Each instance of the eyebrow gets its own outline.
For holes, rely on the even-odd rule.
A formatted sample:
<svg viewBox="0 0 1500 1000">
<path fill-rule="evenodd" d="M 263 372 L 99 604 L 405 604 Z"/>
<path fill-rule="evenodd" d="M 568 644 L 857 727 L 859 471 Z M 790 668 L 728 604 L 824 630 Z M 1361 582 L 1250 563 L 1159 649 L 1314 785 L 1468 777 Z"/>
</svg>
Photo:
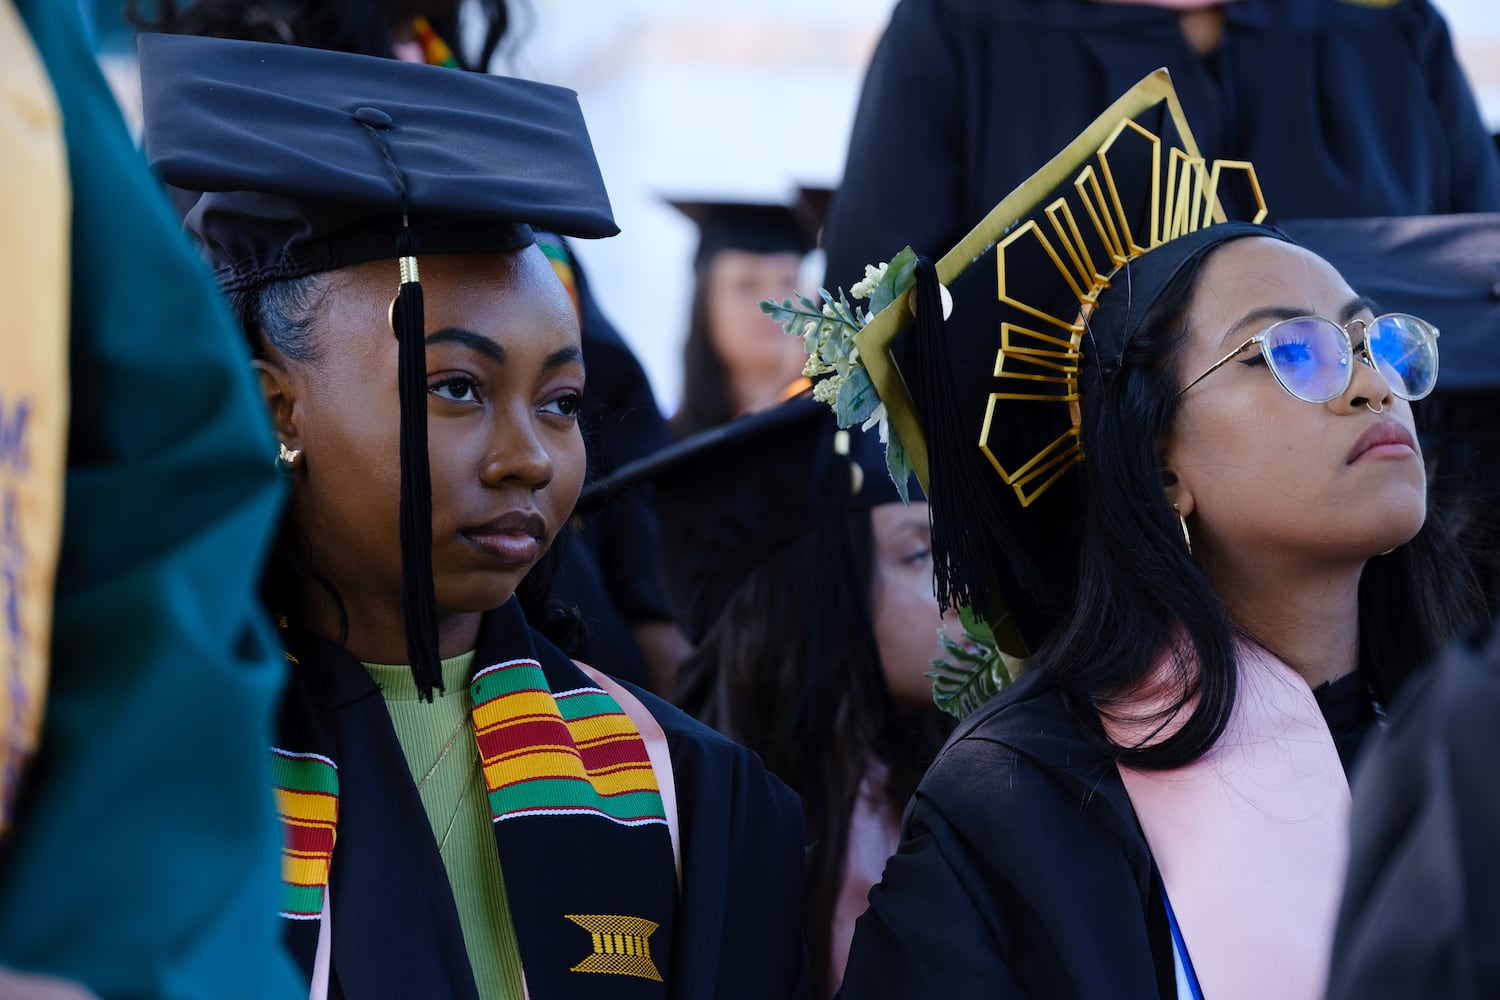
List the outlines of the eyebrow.
<svg viewBox="0 0 1500 1000">
<path fill-rule="evenodd" d="M 1248 325 L 1261 320 L 1271 320 L 1276 321 L 1317 315 L 1315 311 L 1306 307 L 1272 306 L 1254 310 L 1243 317 L 1227 330 L 1221 341 L 1221 345 L 1231 340 Z M 1350 301 L 1340 308 L 1338 318 L 1339 325 L 1345 325 L 1362 311 L 1367 310 L 1373 313 L 1377 312 L 1377 306 L 1369 297 L 1359 297 Z"/>
<path fill-rule="evenodd" d="M 456 327 L 445 327 L 427 335 L 425 343 L 428 347 L 444 343 L 451 343 L 465 347 L 490 359 L 499 365 L 505 365 L 507 358 L 505 350 L 492 340 L 466 328 Z"/>
<path fill-rule="evenodd" d="M 1359 313 L 1367 310 L 1372 314 L 1378 314 L 1379 310 L 1377 304 L 1370 298 L 1362 296 L 1348 302 L 1340 311 L 1339 318 L 1340 324 L 1347 324 Z"/>
<path fill-rule="evenodd" d="M 1247 326 L 1261 320 L 1273 320 L 1277 321 L 1305 316 L 1313 314 L 1309 309 L 1286 306 L 1272 306 L 1259 308 L 1248 313 L 1228 329 L 1221 340 L 1221 346 L 1230 341 Z"/>
<path fill-rule="evenodd" d="M 428 335 L 424 343 L 429 346 L 446 343 L 456 344 L 479 353 L 499 365 L 506 365 L 508 357 L 505 349 L 491 339 L 473 331 L 462 327 L 445 327 Z M 550 353 L 543 363 L 543 371 L 550 371 L 570 363 L 583 364 L 582 351 L 576 346 L 569 346 Z"/>
<path fill-rule="evenodd" d="M 583 357 L 581 349 L 576 346 L 569 346 L 553 352 L 543 361 L 543 371 L 549 371 L 573 362 L 583 367 Z"/>
</svg>

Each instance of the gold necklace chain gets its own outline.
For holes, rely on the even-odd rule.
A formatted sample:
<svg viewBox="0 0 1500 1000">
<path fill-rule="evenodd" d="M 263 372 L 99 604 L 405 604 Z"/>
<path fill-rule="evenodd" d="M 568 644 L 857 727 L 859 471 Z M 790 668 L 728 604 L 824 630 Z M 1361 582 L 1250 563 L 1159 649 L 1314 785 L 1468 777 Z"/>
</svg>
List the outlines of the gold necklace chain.
<svg viewBox="0 0 1500 1000">
<path fill-rule="evenodd" d="M 465 713 L 441 750 L 437 758 L 428 770 L 418 782 L 416 786 L 418 790 L 422 790 L 435 773 L 449 753 L 467 724 L 472 720 L 469 712 Z"/>
<path fill-rule="evenodd" d="M 475 777 L 480 771 L 481 756 L 476 745 L 471 773 L 463 786 L 438 847 L 441 856 L 456 823 L 457 817 L 469 795 Z M 433 764 L 416 784 L 418 792 L 424 789 L 456 744 L 460 735 L 472 720 L 471 714 L 466 711 L 456 727 L 448 738 Z"/>
<path fill-rule="evenodd" d="M 438 847 L 440 856 L 445 848 L 456 822 L 457 817 L 463 806 L 467 800 L 476 775 L 480 773 L 480 757 L 476 749 L 475 761 L 470 775 L 459 795 L 458 799 Z"/>
</svg>

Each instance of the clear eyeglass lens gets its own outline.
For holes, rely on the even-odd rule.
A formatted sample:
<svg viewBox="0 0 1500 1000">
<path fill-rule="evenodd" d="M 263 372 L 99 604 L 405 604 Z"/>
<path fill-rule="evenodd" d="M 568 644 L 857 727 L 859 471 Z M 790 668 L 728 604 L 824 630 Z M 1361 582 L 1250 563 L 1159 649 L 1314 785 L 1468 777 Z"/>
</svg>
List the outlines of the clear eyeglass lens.
<svg viewBox="0 0 1500 1000">
<path fill-rule="evenodd" d="M 1342 330 L 1330 321 L 1311 317 L 1303 317 L 1277 323 L 1266 331 L 1263 348 L 1272 369 L 1281 384 L 1295 397 L 1312 402 L 1324 402 L 1338 396 L 1349 384 L 1351 357 L 1350 345 Z"/>
<path fill-rule="evenodd" d="M 1370 354 L 1396 394 L 1408 400 L 1421 399 L 1430 393 L 1435 385 L 1437 373 L 1437 350 L 1432 328 L 1422 320 L 1403 314 L 1389 314 L 1378 317 L 1367 330 L 1366 339 Z"/>
</svg>

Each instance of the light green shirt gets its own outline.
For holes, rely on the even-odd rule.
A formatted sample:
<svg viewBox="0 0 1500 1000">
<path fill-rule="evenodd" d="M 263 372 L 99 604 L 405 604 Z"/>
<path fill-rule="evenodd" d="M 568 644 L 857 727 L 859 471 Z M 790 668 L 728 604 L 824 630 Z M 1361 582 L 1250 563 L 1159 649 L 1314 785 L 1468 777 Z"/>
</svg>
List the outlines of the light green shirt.
<svg viewBox="0 0 1500 1000">
<path fill-rule="evenodd" d="M 475 656 L 472 652 L 441 661 L 444 690 L 435 693 L 431 704 L 420 699 L 408 665 L 363 664 L 377 682 L 440 851 L 457 908 L 467 953 L 481 1000 L 520 1000 L 524 996 L 520 953 L 510 913 L 475 741 L 468 684 Z"/>
</svg>

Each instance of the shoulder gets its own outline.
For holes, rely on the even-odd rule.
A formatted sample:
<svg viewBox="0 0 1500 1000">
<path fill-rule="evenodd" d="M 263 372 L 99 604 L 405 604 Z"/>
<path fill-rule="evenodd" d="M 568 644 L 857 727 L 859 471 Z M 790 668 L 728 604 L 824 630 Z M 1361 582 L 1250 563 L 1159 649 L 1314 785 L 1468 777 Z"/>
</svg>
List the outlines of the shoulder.
<svg viewBox="0 0 1500 1000">
<path fill-rule="evenodd" d="M 1051 672 L 1039 669 L 1020 678 L 962 725 L 924 778 L 906 812 L 899 851 L 889 861 L 856 932 L 844 988 L 847 998 L 899 995 L 967 995 L 976 981 L 991 984 L 996 996 L 1156 996 L 1149 909 L 1150 859 L 1116 769 L 1090 746 L 1070 720 Z"/>
<path fill-rule="evenodd" d="M 989 701 L 957 729 L 920 784 L 908 819 L 925 814 L 986 843 L 1000 830 L 1019 837 L 1034 837 L 1041 831 L 1057 832 L 1049 820 L 1068 827 L 1086 824 L 1117 839 L 1133 842 L 1139 839 L 1133 813 L 1113 761 L 1091 744 L 1068 712 L 1053 672 L 1046 668 L 1027 673 Z"/>
</svg>

